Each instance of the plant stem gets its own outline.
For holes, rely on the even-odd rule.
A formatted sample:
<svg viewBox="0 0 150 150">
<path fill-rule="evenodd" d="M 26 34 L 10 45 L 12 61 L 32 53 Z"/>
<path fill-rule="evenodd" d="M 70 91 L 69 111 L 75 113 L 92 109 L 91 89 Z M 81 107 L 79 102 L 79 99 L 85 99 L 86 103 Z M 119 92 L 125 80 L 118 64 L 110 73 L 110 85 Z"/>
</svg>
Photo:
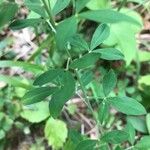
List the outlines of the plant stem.
<svg viewBox="0 0 150 150">
<path fill-rule="evenodd" d="M 52 13 L 50 4 L 49 2 L 49 6 L 48 8 L 47 4 L 45 0 L 42 0 L 43 3 L 46 11 L 49 16 L 50 20 L 50 22 L 54 29 L 56 27 L 54 19 Z"/>
</svg>

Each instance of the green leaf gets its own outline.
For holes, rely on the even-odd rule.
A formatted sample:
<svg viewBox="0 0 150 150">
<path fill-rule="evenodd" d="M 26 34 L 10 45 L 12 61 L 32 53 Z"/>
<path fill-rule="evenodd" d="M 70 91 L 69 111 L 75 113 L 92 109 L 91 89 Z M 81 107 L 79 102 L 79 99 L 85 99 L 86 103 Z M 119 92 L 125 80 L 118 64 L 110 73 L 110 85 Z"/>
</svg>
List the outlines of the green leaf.
<svg viewBox="0 0 150 150">
<path fill-rule="evenodd" d="M 110 4 L 110 0 L 90 0 L 90 1 L 87 5 L 88 8 L 92 10 L 99 10 L 100 9 L 109 8 Z"/>
<path fill-rule="evenodd" d="M 76 34 L 75 36 L 71 37 L 71 39 L 69 41 L 71 45 L 72 46 L 80 50 L 81 51 L 85 51 L 89 50 L 89 47 L 87 43 L 80 35 Z"/>
<path fill-rule="evenodd" d="M 66 140 L 68 133 L 67 127 L 65 123 L 64 122 L 60 120 L 56 120 L 52 118 L 49 118 L 47 122 L 46 123 L 44 131 L 45 137 L 48 141 L 48 143 L 51 147 L 52 146 L 53 149 L 58 149 L 62 148 L 64 143 Z"/>
<path fill-rule="evenodd" d="M 131 123 L 127 123 L 127 124 L 124 130 L 126 132 L 129 134 L 129 139 L 128 137 L 129 142 L 133 145 L 135 140 L 135 134 L 136 136 L 135 130 Z"/>
<path fill-rule="evenodd" d="M 5 138 L 6 133 L 4 132 L 5 131 L 1 129 L 0 132 L 0 140 L 3 140 L 1 139 Z"/>
<path fill-rule="evenodd" d="M 67 46 L 67 42 L 68 44 L 70 38 L 76 34 L 77 28 L 77 20 L 75 16 L 71 17 L 67 19 L 66 18 L 63 22 L 59 23 L 56 29 L 56 40 L 57 48 L 60 50 L 62 50 L 66 49 Z"/>
<path fill-rule="evenodd" d="M 44 71 L 44 67 L 37 65 L 24 62 L 20 61 L 11 61 L 7 60 L 9 61 L 5 60 L 7 61 L 3 60 L 5 61 L 0 61 L 0 68 L 13 67 L 19 67 L 24 69 L 24 70 L 36 73 L 39 72 L 37 73 L 42 72 Z"/>
<path fill-rule="evenodd" d="M 17 20 L 11 23 L 9 27 L 13 30 L 18 30 L 28 27 L 35 27 L 44 20 L 42 19 L 23 19 L 21 20 Z"/>
<path fill-rule="evenodd" d="M 64 71 L 60 69 L 52 69 L 50 70 L 49 70 L 42 74 L 38 77 L 36 78 L 33 84 L 36 86 L 39 85 L 37 86 L 42 86 L 43 85 L 54 81 L 54 79 L 55 79 L 60 75 L 62 75 L 60 74 Z"/>
<path fill-rule="evenodd" d="M 148 129 L 147 129 L 145 117 L 140 117 L 128 116 L 127 119 L 130 124 L 132 124 L 133 127 L 138 131 L 144 133 L 148 133 Z"/>
<path fill-rule="evenodd" d="M 103 43 L 104 40 L 107 39 L 108 35 L 109 37 L 109 32 L 110 32 L 109 28 L 107 24 L 102 24 L 98 26 L 93 35 L 91 42 L 90 49 L 93 50 L 94 49 L 102 43 Z"/>
<path fill-rule="evenodd" d="M 104 42 L 104 44 L 109 46 L 112 47 L 112 46 L 118 49 L 123 53 L 125 57 L 126 63 L 128 65 L 130 64 L 132 60 L 136 58 L 137 48 L 137 44 L 135 36 L 142 28 L 142 19 L 139 15 L 139 14 L 134 11 L 132 11 L 129 9 L 121 9 L 121 12 L 126 15 L 130 17 L 132 17 L 139 23 L 137 24 L 132 24 L 129 22 L 120 22 L 113 24 L 111 24 L 110 29 L 110 35 Z M 124 42 L 127 40 L 128 38 L 128 42 Z"/>
<path fill-rule="evenodd" d="M 108 119 L 109 111 L 109 105 L 107 103 L 103 102 L 102 102 L 99 108 L 98 114 L 98 118 L 102 125 L 103 125 L 104 121 L 106 121 L 107 117 Z"/>
<path fill-rule="evenodd" d="M 62 109 L 65 104 L 73 95 L 75 91 L 75 81 L 73 77 L 70 72 L 65 72 L 63 73 L 59 76 L 62 82 L 61 82 L 63 85 L 57 92 L 52 95 L 52 98 L 49 104 L 50 113 L 52 117 L 56 118 L 60 113 Z"/>
<path fill-rule="evenodd" d="M 98 55 L 94 53 L 90 53 L 86 54 L 82 57 L 73 61 L 70 65 L 71 68 L 76 69 L 82 69 L 90 67 L 94 65 L 99 58 L 99 55 Z"/>
<path fill-rule="evenodd" d="M 80 14 L 79 13 L 79 17 L 91 20 L 96 22 L 109 23 L 115 23 L 125 21 L 125 22 L 129 22 L 134 24 L 138 24 L 139 26 L 139 22 L 138 22 L 133 18 L 117 11 L 115 11 L 111 9 L 103 9 L 99 10 L 96 10 L 84 12 Z"/>
<path fill-rule="evenodd" d="M 12 85 L 16 87 L 20 87 L 26 89 L 30 89 L 32 86 L 31 85 L 26 83 L 22 81 L 24 79 L 17 77 L 13 77 L 5 75 L 0 74 L 0 81 L 2 81 L 8 84 Z"/>
<path fill-rule="evenodd" d="M 79 13 L 86 5 L 90 0 L 76 0 L 76 13 Z"/>
<path fill-rule="evenodd" d="M 45 87 L 39 87 L 41 88 L 36 88 L 29 91 L 24 95 L 23 99 L 23 103 L 26 105 L 28 105 L 40 102 L 44 100 L 46 100 L 44 99 L 51 95 L 55 93 L 58 89 L 59 88 Z"/>
<path fill-rule="evenodd" d="M 149 134 L 150 134 L 150 114 L 149 112 L 146 116 L 146 123 Z"/>
<path fill-rule="evenodd" d="M 41 1 L 42 0 L 25 0 L 25 5 L 31 10 L 38 14 L 44 18 L 48 18 L 48 16 L 45 10 Z"/>
<path fill-rule="evenodd" d="M 103 79 L 102 86 L 103 84 L 103 89 L 105 96 L 108 96 L 111 91 L 115 88 L 117 82 L 117 78 L 115 72 L 112 70 L 111 70 L 107 73 L 106 73 Z"/>
<path fill-rule="evenodd" d="M 142 139 L 135 145 L 135 149 L 136 148 L 139 150 L 149 150 L 150 146 L 150 136 L 146 136 L 142 137 Z"/>
<path fill-rule="evenodd" d="M 38 123 L 42 121 L 43 121 L 50 116 L 48 104 L 48 102 L 44 101 L 46 102 L 41 102 L 34 104 L 24 107 L 23 111 L 21 113 L 21 117 L 27 120 L 32 123 Z"/>
<path fill-rule="evenodd" d="M 102 49 L 97 49 L 93 51 L 93 53 L 97 53 L 101 54 L 100 57 L 101 59 L 110 60 L 123 60 L 124 58 L 124 57 L 123 53 L 118 50 L 114 48 L 104 48 Z"/>
<path fill-rule="evenodd" d="M 53 15 L 55 15 L 62 11 L 64 9 L 69 5 L 70 1 L 71 0 L 57 0 L 52 10 Z"/>
<path fill-rule="evenodd" d="M 97 142 L 96 140 L 92 140 L 86 139 L 88 140 L 84 140 L 79 143 L 75 149 L 76 150 L 94 150 Z"/>
<path fill-rule="evenodd" d="M 138 101 L 133 99 L 134 98 L 124 97 L 112 97 L 114 98 L 109 98 L 108 100 L 112 106 L 120 112 L 121 112 L 128 115 L 142 115 L 146 114 L 146 110 L 145 109 Z"/>
<path fill-rule="evenodd" d="M 115 131 L 111 131 L 109 132 L 104 134 L 101 138 L 101 140 L 103 140 L 105 142 L 113 144 L 118 144 L 124 142 L 128 140 L 128 135 L 125 131 L 117 130 L 113 130 Z"/>
<path fill-rule="evenodd" d="M 18 5 L 16 3 L 10 2 L 9 3 L 5 2 L 6 3 L 1 3 L 0 6 L 0 28 L 4 26 L 6 24 L 10 22 L 14 17 L 18 10 Z"/>
<path fill-rule="evenodd" d="M 140 62 L 145 62 L 150 61 L 150 52 L 148 51 L 138 50 L 138 53 Z"/>
</svg>

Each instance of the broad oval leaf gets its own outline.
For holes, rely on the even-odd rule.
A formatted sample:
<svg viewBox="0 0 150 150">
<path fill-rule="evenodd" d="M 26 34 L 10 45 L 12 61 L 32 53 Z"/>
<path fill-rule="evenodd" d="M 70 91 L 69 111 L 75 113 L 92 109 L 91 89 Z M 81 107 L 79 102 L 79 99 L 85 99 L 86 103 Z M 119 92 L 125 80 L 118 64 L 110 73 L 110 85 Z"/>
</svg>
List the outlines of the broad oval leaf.
<svg viewBox="0 0 150 150">
<path fill-rule="evenodd" d="M 47 101 L 44 101 L 37 103 L 24 107 L 21 113 L 21 117 L 27 120 L 32 123 L 38 123 L 45 120 L 46 118 L 50 116 L 49 110 L 48 103 Z"/>
<path fill-rule="evenodd" d="M 107 23 L 115 23 L 123 21 L 132 23 L 137 24 L 139 24 L 139 22 L 138 22 L 133 18 L 117 11 L 115 11 L 111 9 L 103 9 L 99 10 L 96 10 L 84 12 L 80 14 L 79 13 L 79 17 L 87 19 L 98 22 Z"/>
<path fill-rule="evenodd" d="M 133 99 L 134 98 L 124 97 L 114 97 L 112 98 L 108 98 L 108 100 L 112 106 L 120 112 L 121 112 L 128 115 L 142 115 L 146 114 L 146 110 L 145 109 L 138 101 Z"/>
<path fill-rule="evenodd" d="M 58 117 L 58 116 L 60 113 L 62 109 L 65 104 L 73 95 L 75 91 L 75 81 L 73 77 L 70 72 L 66 72 L 62 73 L 59 77 L 61 80 L 63 85 L 62 86 L 57 92 L 52 95 L 52 98 L 49 103 L 49 107 L 51 116 L 54 118 Z"/>
<path fill-rule="evenodd" d="M 63 147 L 63 145 L 67 138 L 68 132 L 66 124 L 62 121 L 57 119 L 49 118 L 46 123 L 44 131 L 45 137 L 48 141 L 48 143 L 51 147 L 52 146 L 53 149 L 59 149 Z"/>
<path fill-rule="evenodd" d="M 100 56 L 97 54 L 93 53 L 90 53 L 86 54 L 82 57 L 73 61 L 70 65 L 71 68 L 76 69 L 82 69 L 90 67 L 94 65 L 99 58 Z"/>
<path fill-rule="evenodd" d="M 136 148 L 139 150 L 149 150 L 150 146 L 150 136 L 146 136 L 142 137 L 140 141 L 135 145 L 135 149 Z"/>
<path fill-rule="evenodd" d="M 115 88 L 117 82 L 117 78 L 115 73 L 112 69 L 107 73 L 106 73 L 103 79 L 102 85 L 103 87 L 103 89 L 105 96 L 108 96 L 111 91 Z"/>
<path fill-rule="evenodd" d="M 79 13 L 86 5 L 90 0 L 76 0 L 76 5 L 75 3 L 76 7 L 76 13 Z"/>
<path fill-rule="evenodd" d="M 6 3 L 1 3 L 0 6 L 0 27 L 1 27 L 10 22 L 14 17 L 18 10 L 18 5 L 16 3 L 10 2 L 9 3 L 5 2 Z"/>
<path fill-rule="evenodd" d="M 97 53 L 101 54 L 100 57 L 101 59 L 110 60 L 123 60 L 124 58 L 124 56 L 122 52 L 114 48 L 105 48 L 101 49 L 97 49 L 93 51 L 93 53 Z"/>
<path fill-rule="evenodd" d="M 45 97 L 46 98 L 54 93 L 59 89 L 57 88 L 53 87 L 55 88 L 49 87 L 39 87 L 41 88 L 36 88 L 29 91 L 24 95 L 23 99 L 23 103 L 26 105 L 28 105 L 43 101 L 44 99 L 45 101 Z"/>
<path fill-rule="evenodd" d="M 101 138 L 101 140 L 102 140 L 108 143 L 114 144 L 118 144 L 124 142 L 128 140 L 128 135 L 125 131 L 119 130 L 113 130 L 115 131 L 111 131 L 109 132 L 104 134 Z"/>
<path fill-rule="evenodd" d="M 91 42 L 90 49 L 93 50 L 94 49 L 102 43 L 103 43 L 104 40 L 108 37 L 110 32 L 109 28 L 107 24 L 102 24 L 98 26 L 93 35 Z"/>
<path fill-rule="evenodd" d="M 35 27 L 44 20 L 42 19 L 23 19 L 21 20 L 17 20 L 11 23 L 9 27 L 13 30 L 18 30 L 28 27 Z"/>
<path fill-rule="evenodd" d="M 94 140 L 86 139 L 88 140 L 84 140 L 79 143 L 75 149 L 76 150 L 94 150 L 97 142 L 98 141 Z"/>
</svg>

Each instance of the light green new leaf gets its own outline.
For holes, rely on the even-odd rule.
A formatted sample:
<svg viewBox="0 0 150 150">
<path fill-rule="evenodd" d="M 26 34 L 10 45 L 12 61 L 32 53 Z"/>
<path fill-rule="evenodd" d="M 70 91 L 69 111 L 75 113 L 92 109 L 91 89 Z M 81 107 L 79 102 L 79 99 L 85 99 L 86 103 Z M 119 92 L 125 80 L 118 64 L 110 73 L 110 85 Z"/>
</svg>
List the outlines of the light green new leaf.
<svg viewBox="0 0 150 150">
<path fill-rule="evenodd" d="M 86 5 L 90 0 L 76 0 L 76 5 L 75 3 L 76 7 L 76 13 L 79 13 Z"/>
<path fill-rule="evenodd" d="M 149 150 L 150 146 L 150 136 L 146 136 L 142 137 L 142 139 L 135 145 L 135 149 L 136 148 L 139 150 Z"/>
<path fill-rule="evenodd" d="M 113 70 L 111 70 L 107 73 L 106 73 L 103 79 L 102 86 L 103 84 L 103 89 L 105 96 L 108 96 L 111 91 L 115 88 L 117 82 L 117 78 L 116 75 Z"/>
<path fill-rule="evenodd" d="M 93 53 L 89 53 L 87 54 L 86 54 L 82 57 L 73 61 L 70 65 L 71 68 L 76 69 L 83 69 L 93 66 L 99 58 L 100 56 L 97 54 Z"/>
<path fill-rule="evenodd" d="M 89 9 L 93 10 L 97 10 L 102 9 L 109 8 L 110 4 L 110 0 L 90 0 L 90 2 L 86 5 Z"/>
<path fill-rule="evenodd" d="M 138 53 L 140 62 L 145 62 L 150 61 L 150 52 L 148 51 L 139 50 Z"/>
<path fill-rule="evenodd" d="M 129 137 L 128 140 L 133 146 L 135 139 L 135 137 L 136 133 L 134 128 L 131 123 L 127 123 L 127 125 L 125 127 L 124 131 L 128 133 Z"/>
<path fill-rule="evenodd" d="M 111 10 L 113 9 L 102 9 L 100 10 L 96 10 L 84 12 L 80 14 L 79 13 L 79 17 L 87 19 L 98 22 L 103 23 L 113 23 L 122 22 L 122 21 L 131 23 L 139 25 L 139 22 L 133 18 L 129 16 L 124 14 L 117 11 Z"/>
<path fill-rule="evenodd" d="M 52 10 L 53 15 L 55 15 L 62 11 L 64 9 L 69 5 L 70 1 L 71 0 L 57 0 Z"/>
<path fill-rule="evenodd" d="M 49 118 L 47 122 L 46 123 L 44 131 L 45 137 L 47 140 L 49 145 L 52 146 L 53 149 L 58 149 L 62 148 L 64 143 L 66 140 L 68 133 L 67 127 L 65 123 L 64 122 L 60 120 L 56 120 L 52 118 Z"/>
<path fill-rule="evenodd" d="M 135 12 L 128 9 L 123 9 L 121 10 L 122 14 L 129 16 L 129 17 L 133 17 L 138 23 L 139 24 L 133 24 L 129 22 L 119 22 L 115 24 L 111 24 L 110 29 L 110 34 L 108 38 L 104 41 L 104 45 L 105 44 L 109 46 L 114 46 L 118 49 L 121 50 L 125 57 L 126 63 L 128 65 L 130 64 L 132 60 L 136 58 L 137 45 L 135 36 L 142 28 L 142 20 L 140 16 Z"/>
<path fill-rule="evenodd" d="M 35 27 L 44 20 L 42 19 L 37 19 L 33 18 L 35 19 L 27 19 L 17 20 L 11 23 L 9 27 L 13 30 L 18 30 L 28 27 Z"/>
<path fill-rule="evenodd" d="M 108 100 L 112 106 L 120 112 L 121 112 L 128 115 L 142 115 L 146 114 L 146 110 L 145 109 L 138 101 L 133 99 L 134 98 L 124 97 L 114 97 L 112 98 L 108 98 Z"/>
<path fill-rule="evenodd" d="M 45 120 L 46 118 L 50 116 L 48 104 L 48 102 L 44 101 L 46 102 L 41 102 L 34 104 L 24 107 L 22 112 L 21 113 L 21 117 L 27 120 L 32 123 L 38 123 Z"/>
<path fill-rule="evenodd" d="M 75 149 L 76 150 L 93 150 L 96 148 L 94 148 L 96 145 L 97 141 L 96 140 L 92 140 L 86 139 L 88 140 L 84 140 L 79 143 Z"/>
<path fill-rule="evenodd" d="M 25 83 L 22 81 L 24 79 L 17 77 L 13 77 L 5 75 L 0 74 L 0 81 L 2 81 L 8 84 L 12 85 L 16 87 L 20 87 L 24 89 L 28 89 L 32 88 L 32 85 Z"/>
<path fill-rule="evenodd" d="M 94 33 L 91 41 L 90 50 L 93 50 L 94 49 L 102 43 L 103 43 L 104 40 L 107 39 L 108 35 L 109 37 L 110 30 L 107 24 L 102 24 L 98 26 Z"/>
<path fill-rule="evenodd" d="M 97 53 L 101 54 L 100 57 L 101 59 L 108 60 L 123 60 L 124 58 L 124 56 L 122 52 L 114 48 L 105 48 L 101 49 L 97 49 L 93 51 L 93 53 Z"/>
<path fill-rule="evenodd" d="M 46 98 L 54 93 L 58 90 L 58 88 L 46 87 L 39 87 L 41 88 L 36 88 L 29 91 L 24 95 L 23 99 L 23 103 L 26 105 L 28 105 L 40 102 L 44 100 L 46 99 L 44 98 Z"/>
<path fill-rule="evenodd" d="M 3 60 L 5 61 L 0 61 L 0 68 L 13 67 L 17 67 L 25 69 L 24 70 L 36 73 L 43 72 L 44 71 L 44 67 L 38 65 L 25 62 L 19 61 L 11 61 L 7 60 L 9 61 L 5 60 L 7 61 Z"/>
<path fill-rule="evenodd" d="M 136 116 L 138 117 L 133 116 L 129 116 L 128 115 L 127 120 L 131 125 L 132 123 L 132 125 L 134 128 L 135 129 L 140 132 L 144 133 L 148 133 L 147 124 L 146 126 L 146 121 L 145 117 L 140 117 Z"/>
<path fill-rule="evenodd" d="M 49 107 L 51 116 L 54 118 L 58 117 L 58 116 L 60 113 L 63 107 L 68 100 L 74 95 L 75 89 L 75 81 L 73 77 L 70 72 L 66 72 L 62 73 L 59 77 L 61 81 L 62 86 L 57 92 L 52 95 L 52 98 L 49 103 Z"/>
<path fill-rule="evenodd" d="M 74 15 L 73 17 L 71 17 L 67 19 L 66 19 L 62 22 L 59 23 L 56 29 L 56 41 L 57 47 L 59 50 L 63 50 L 66 49 L 67 46 L 67 42 L 68 44 L 70 38 L 76 34 L 77 28 L 77 19 Z"/>
<path fill-rule="evenodd" d="M 0 28 L 4 26 L 6 24 L 10 22 L 14 17 L 18 10 L 18 5 L 16 3 L 10 2 L 8 3 L 4 2 L 6 3 L 1 3 L 0 6 Z"/>
<path fill-rule="evenodd" d="M 118 144 L 124 142 L 128 140 L 128 135 L 125 131 L 117 130 L 113 130 L 115 131 L 111 131 L 109 132 L 104 134 L 101 138 L 102 141 L 113 144 Z"/>
</svg>

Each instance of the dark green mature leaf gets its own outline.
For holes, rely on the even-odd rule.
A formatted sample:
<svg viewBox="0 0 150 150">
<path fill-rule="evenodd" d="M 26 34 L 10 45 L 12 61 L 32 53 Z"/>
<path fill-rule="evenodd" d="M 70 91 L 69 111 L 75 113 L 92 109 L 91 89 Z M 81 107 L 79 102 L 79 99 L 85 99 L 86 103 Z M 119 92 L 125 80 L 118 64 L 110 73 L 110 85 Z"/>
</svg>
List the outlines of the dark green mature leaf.
<svg viewBox="0 0 150 150">
<path fill-rule="evenodd" d="M 24 95 L 23 99 L 23 103 L 26 105 L 28 105 L 40 102 L 44 100 L 45 100 L 45 98 L 51 95 L 57 91 L 58 89 L 59 88 L 45 87 L 39 87 L 41 88 L 36 88 L 29 91 Z"/>
<path fill-rule="evenodd" d="M 99 150 L 110 150 L 108 145 L 104 145 L 103 143 L 102 147 L 101 145 Z"/>
<path fill-rule="evenodd" d="M 79 13 L 86 5 L 90 0 L 76 0 L 76 12 Z"/>
<path fill-rule="evenodd" d="M 128 135 L 125 131 L 117 130 L 113 130 L 115 131 L 111 131 L 109 132 L 104 134 L 101 139 L 102 140 L 109 143 L 114 144 L 118 144 L 124 142 L 128 140 Z"/>
<path fill-rule="evenodd" d="M 75 91 L 75 81 L 73 77 L 70 72 L 66 72 L 62 73 L 59 77 L 61 80 L 63 85 L 60 90 L 59 90 L 55 93 L 52 95 L 52 98 L 49 104 L 50 112 L 50 113 L 52 116 L 52 117 L 56 118 L 60 113 L 64 105 L 73 95 Z"/>
<path fill-rule="evenodd" d="M 11 23 L 9 27 L 13 30 L 18 30 L 28 27 L 35 27 L 44 20 L 42 19 L 36 19 L 32 18 L 34 19 L 27 19 L 17 20 Z"/>
<path fill-rule="evenodd" d="M 150 146 L 150 136 L 145 136 L 135 145 L 135 149 L 136 148 L 139 150 L 149 150 Z"/>
<path fill-rule="evenodd" d="M 51 82 L 55 79 L 60 75 L 62 75 L 60 74 L 64 71 L 60 69 L 52 69 L 42 74 L 38 77 L 36 78 L 33 84 L 35 85 L 42 86 L 43 85 Z"/>
<path fill-rule="evenodd" d="M 90 49 L 92 50 L 98 46 L 102 43 L 103 43 L 104 40 L 109 36 L 110 30 L 107 24 L 102 24 L 98 26 L 93 35 L 91 42 Z"/>
<path fill-rule="evenodd" d="M 54 6 L 53 10 L 52 8 L 53 15 L 55 15 L 62 11 L 64 9 L 69 5 L 70 1 L 71 0 L 57 0 L 55 5 Z"/>
<path fill-rule="evenodd" d="M 8 23 L 13 19 L 15 15 L 18 10 L 18 7 L 16 3 L 10 2 L 8 3 L 1 3 L 0 6 L 0 27 L 1 27 Z"/>
<path fill-rule="evenodd" d="M 45 18 L 49 17 L 48 16 L 45 10 L 41 1 L 42 0 L 25 0 L 25 4 L 28 8 L 41 16 Z"/>
<path fill-rule="evenodd" d="M 118 110 L 119 111 L 125 114 L 130 115 L 142 115 L 146 114 L 146 110 L 145 109 L 138 101 L 128 97 L 112 97 L 114 98 L 109 98 L 108 100 L 112 106 Z"/>
<path fill-rule="evenodd" d="M 136 24 L 139 24 L 135 19 L 131 17 L 117 11 L 116 11 L 109 9 L 103 9 L 99 10 L 89 11 L 79 14 L 79 17 L 87 19 L 98 22 L 107 23 L 114 23 L 124 21 Z"/>
<path fill-rule="evenodd" d="M 106 73 L 103 79 L 103 82 L 102 83 L 103 89 L 105 96 L 108 96 L 111 91 L 115 88 L 117 82 L 117 78 L 115 72 L 112 70 L 111 70 L 107 73 Z"/>
<path fill-rule="evenodd" d="M 74 15 L 73 17 L 71 17 L 58 24 L 57 28 L 56 29 L 56 43 L 59 50 L 63 50 L 66 49 L 67 45 L 68 42 L 70 38 L 76 34 L 77 28 L 77 19 Z"/>
<path fill-rule="evenodd" d="M 69 41 L 71 45 L 72 46 L 80 50 L 81 51 L 85 51 L 89 50 L 89 47 L 87 43 L 80 35 L 76 34 L 75 36 L 71 37 L 71 39 Z"/>
<path fill-rule="evenodd" d="M 124 130 L 124 131 L 128 133 L 129 135 L 128 141 L 133 145 L 135 140 L 135 137 L 136 133 L 134 128 L 131 123 L 128 122 Z"/>
<path fill-rule="evenodd" d="M 24 69 L 24 70 L 36 73 L 37 72 L 43 72 L 44 70 L 44 68 L 43 67 L 38 65 L 32 64 L 26 62 L 18 61 L 11 61 L 7 60 L 9 61 L 5 60 L 7 61 L 3 60 L 5 61 L 0 61 L 0 68 L 13 67 L 19 67 Z"/>
<path fill-rule="evenodd" d="M 70 65 L 71 68 L 76 69 L 82 69 L 90 67 L 94 65 L 99 58 L 99 55 L 94 53 L 89 53 L 80 58 L 73 61 Z"/>
<path fill-rule="evenodd" d="M 79 143 L 75 149 L 76 150 L 94 150 L 97 142 L 96 140 L 91 140 L 87 139 L 89 140 L 84 140 Z"/>
<path fill-rule="evenodd" d="M 140 132 L 144 133 L 148 133 L 148 130 L 146 125 L 146 121 L 145 117 L 139 117 L 133 116 L 129 116 L 128 115 L 127 120 L 131 125 L 132 123 L 132 125 L 134 128 L 135 129 Z"/>
<path fill-rule="evenodd" d="M 98 49 L 93 51 L 93 53 L 97 53 L 101 54 L 100 58 L 102 59 L 109 60 L 123 60 L 124 58 L 124 57 L 123 53 L 118 50 L 114 48 L 104 48 L 102 49 Z"/>
</svg>

